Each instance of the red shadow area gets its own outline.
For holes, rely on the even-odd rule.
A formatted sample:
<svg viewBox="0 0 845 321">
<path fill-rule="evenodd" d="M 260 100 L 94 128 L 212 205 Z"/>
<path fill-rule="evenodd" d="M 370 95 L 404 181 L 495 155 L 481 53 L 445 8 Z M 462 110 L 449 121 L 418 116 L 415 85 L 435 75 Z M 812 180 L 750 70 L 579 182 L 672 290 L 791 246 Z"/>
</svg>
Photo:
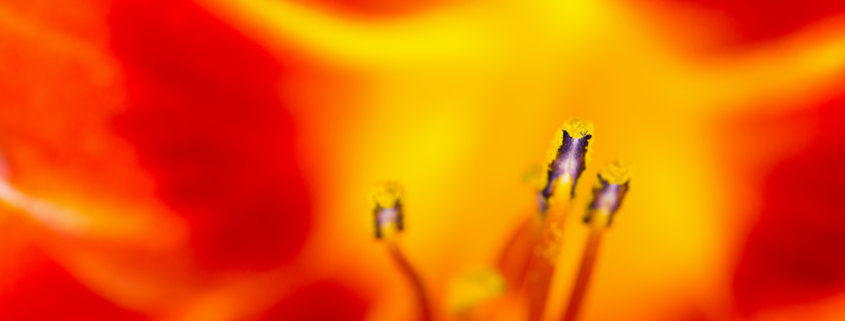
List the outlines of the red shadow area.
<svg viewBox="0 0 845 321">
<path fill-rule="evenodd" d="M 295 155 L 293 123 L 278 95 L 277 84 L 286 69 L 265 51 L 191 2 L 180 1 L 116 1 L 110 16 L 113 50 L 124 68 L 128 110 L 114 120 L 114 129 L 134 146 L 143 165 L 155 177 L 160 198 L 190 223 L 192 245 L 199 260 L 210 268 L 266 269 L 289 262 L 299 253 L 309 230 L 311 214 L 306 184 L 299 170 Z"/>
<path fill-rule="evenodd" d="M 716 14 L 727 22 L 733 30 L 736 38 L 728 45 L 737 45 L 752 44 L 777 39 L 814 23 L 838 16 L 845 16 L 845 1 L 837 0 L 745 0 L 741 1 L 731 0 L 655 0 L 659 2 L 665 2 L 701 8 Z"/>
<path fill-rule="evenodd" d="M 764 207 L 758 221 L 749 234 L 735 273 L 734 292 L 738 310 L 742 314 L 749 315 L 765 309 L 811 302 L 845 291 L 845 191 L 845 126 L 845 96 L 820 108 L 817 113 L 818 133 L 804 151 L 779 163 L 766 179 L 763 189 Z"/>
<path fill-rule="evenodd" d="M 341 284 L 329 281 L 322 281 L 299 288 L 290 295 L 276 304 L 257 320 L 262 321 L 286 321 L 303 320 L 326 321 L 350 321 L 363 320 L 366 315 L 366 302 L 352 291 Z"/>
</svg>

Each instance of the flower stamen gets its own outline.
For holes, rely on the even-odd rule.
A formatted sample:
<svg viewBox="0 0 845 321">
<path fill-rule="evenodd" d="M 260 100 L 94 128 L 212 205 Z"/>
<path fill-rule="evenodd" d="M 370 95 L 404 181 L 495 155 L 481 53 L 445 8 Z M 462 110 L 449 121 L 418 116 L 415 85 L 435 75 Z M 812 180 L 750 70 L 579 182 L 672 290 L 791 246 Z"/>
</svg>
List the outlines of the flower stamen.
<svg viewBox="0 0 845 321">
<path fill-rule="evenodd" d="M 404 226 L 404 215 L 402 205 L 402 199 L 404 191 L 401 185 L 395 182 L 387 182 L 378 185 L 373 188 L 372 194 L 373 208 L 375 227 L 375 238 L 380 239 L 385 235 L 387 240 L 392 240 L 396 233 L 403 230 Z"/>
<path fill-rule="evenodd" d="M 402 199 L 404 195 L 404 190 L 401 185 L 395 182 L 387 182 L 376 186 L 372 191 L 373 210 L 375 218 L 375 235 L 377 239 L 382 239 L 386 242 L 389 254 L 400 270 L 410 282 L 419 307 L 420 321 L 428 321 L 432 319 L 431 307 L 425 287 L 419 274 L 404 254 L 397 242 L 398 233 L 404 229 L 404 216 Z"/>
<path fill-rule="evenodd" d="M 567 321 L 574 321 L 578 317 L 595 263 L 598 251 L 604 231 L 610 226 L 613 216 L 619 208 L 623 199 L 629 188 L 630 171 L 618 161 L 605 167 L 598 175 L 598 183 L 593 190 L 593 199 L 584 218 L 584 222 L 590 226 L 590 233 L 587 240 L 576 280 L 573 286 L 567 308 L 562 320 Z"/>
<path fill-rule="evenodd" d="M 587 121 L 576 119 L 568 119 L 557 131 L 547 154 L 548 159 L 547 178 L 544 188 L 537 195 L 540 213 L 544 220 L 539 239 L 530 260 L 526 279 L 527 291 L 529 298 L 529 320 L 534 321 L 542 319 L 545 309 L 551 281 L 562 246 L 564 223 L 570 202 L 573 197 L 577 180 L 586 168 L 588 146 L 593 134 L 593 124 Z"/>
<path fill-rule="evenodd" d="M 593 126 L 591 122 L 578 119 L 569 119 L 557 130 L 552 142 L 551 147 L 547 153 L 547 170 L 546 181 L 543 188 L 538 194 L 538 200 L 541 214 L 544 215 L 548 209 L 548 201 L 555 193 L 559 185 L 556 181 L 566 179 L 571 181 L 566 192 L 573 198 L 575 187 L 589 160 L 589 144 L 593 134 Z"/>
</svg>

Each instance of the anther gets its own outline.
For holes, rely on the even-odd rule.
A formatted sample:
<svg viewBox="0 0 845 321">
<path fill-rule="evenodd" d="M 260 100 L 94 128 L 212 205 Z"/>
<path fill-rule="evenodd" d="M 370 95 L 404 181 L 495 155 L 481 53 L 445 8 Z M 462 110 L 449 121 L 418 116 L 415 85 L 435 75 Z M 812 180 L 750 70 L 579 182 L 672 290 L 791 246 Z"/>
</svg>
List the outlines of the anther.
<svg viewBox="0 0 845 321">
<path fill-rule="evenodd" d="M 537 194 L 539 209 L 543 222 L 539 238 L 535 244 L 533 254 L 529 262 L 527 273 L 526 286 L 529 297 L 528 317 L 530 321 L 535 321 L 543 319 L 549 287 L 562 246 L 565 219 L 571 200 L 574 195 L 574 187 L 578 179 L 586 167 L 588 147 L 593 134 L 593 125 L 587 121 L 575 119 L 568 119 L 557 131 L 547 155 L 546 181 L 543 187 Z"/>
<path fill-rule="evenodd" d="M 629 188 L 630 176 L 630 171 L 618 161 L 605 167 L 598 175 L 598 183 L 593 190 L 593 199 L 584 218 L 585 223 L 590 224 L 590 232 L 584 248 L 580 266 L 570 296 L 566 311 L 561 320 L 565 321 L 576 321 L 585 298 L 598 254 L 599 247 L 605 231 L 610 224 L 613 216 L 619 208 L 623 199 Z"/>
<path fill-rule="evenodd" d="M 569 190 L 564 192 L 569 193 L 569 197 L 573 197 L 577 181 L 586 168 L 586 163 L 589 158 L 588 152 L 590 140 L 593 135 L 593 126 L 591 122 L 578 119 L 569 119 L 558 129 L 551 143 L 551 147 L 547 153 L 547 165 L 546 182 L 538 197 L 541 213 L 545 213 L 548 207 L 548 201 L 553 195 L 559 185 L 568 185 Z M 570 184 L 560 184 L 568 181 Z"/>
<path fill-rule="evenodd" d="M 626 166 L 619 162 L 615 162 L 606 166 L 598 175 L 598 184 L 593 188 L 592 195 L 592 200 L 583 221 L 589 224 L 596 218 L 603 220 L 606 226 L 610 226 L 614 215 L 619 208 L 629 188 L 630 172 Z"/>
<path fill-rule="evenodd" d="M 375 235 L 377 239 L 381 239 L 386 229 L 391 229 L 386 231 L 392 234 L 404 229 L 404 214 L 402 204 L 402 200 L 404 191 L 401 185 L 396 182 L 386 182 L 377 185 L 373 188 L 372 193 L 373 210 L 375 227 Z"/>
<path fill-rule="evenodd" d="M 396 234 L 404 228 L 403 196 L 405 191 L 398 182 L 386 182 L 376 185 L 373 189 L 371 195 L 375 226 L 375 235 L 377 239 L 384 239 L 389 253 L 397 268 L 407 277 L 413 290 L 419 309 L 418 313 L 420 321 L 430 321 L 432 317 L 431 307 L 427 292 L 420 276 L 399 246 Z"/>
</svg>

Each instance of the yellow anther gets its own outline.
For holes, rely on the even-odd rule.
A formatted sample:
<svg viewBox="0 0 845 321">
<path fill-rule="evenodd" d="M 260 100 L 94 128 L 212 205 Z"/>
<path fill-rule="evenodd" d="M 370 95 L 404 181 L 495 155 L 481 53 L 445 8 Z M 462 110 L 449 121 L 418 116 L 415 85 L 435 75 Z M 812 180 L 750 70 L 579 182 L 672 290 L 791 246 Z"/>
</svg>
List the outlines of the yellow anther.
<svg viewBox="0 0 845 321">
<path fill-rule="evenodd" d="M 564 131 L 573 139 L 580 139 L 594 134 L 594 127 L 592 122 L 580 119 L 570 118 L 561 125 L 555 133 L 546 155 L 546 164 L 548 165 L 553 163 L 558 158 L 560 149 L 564 142 Z M 590 158 L 590 147 L 587 145 L 585 157 L 585 162 L 589 162 Z"/>
<path fill-rule="evenodd" d="M 566 131 L 572 138 L 577 139 L 590 135 L 593 135 L 593 131 L 594 129 L 593 124 L 589 121 L 578 119 L 571 118 L 565 121 L 561 127 L 561 131 Z"/>
<path fill-rule="evenodd" d="M 404 194 L 404 189 L 398 182 L 385 182 L 376 185 L 373 189 L 371 194 L 374 207 L 378 207 L 386 209 L 389 208 L 393 208 L 399 202 L 400 202 Z"/>
<path fill-rule="evenodd" d="M 630 180 L 631 176 L 631 172 L 627 166 L 623 162 L 617 161 L 604 167 L 599 174 L 600 179 L 608 184 L 622 185 L 626 183 Z"/>
<path fill-rule="evenodd" d="M 608 226 L 613 222 L 613 217 L 620 206 L 629 189 L 631 174 L 630 170 L 620 162 L 617 161 L 606 166 L 600 171 L 597 182 L 593 188 L 592 199 L 584 218 L 584 222 L 603 228 Z"/>
</svg>

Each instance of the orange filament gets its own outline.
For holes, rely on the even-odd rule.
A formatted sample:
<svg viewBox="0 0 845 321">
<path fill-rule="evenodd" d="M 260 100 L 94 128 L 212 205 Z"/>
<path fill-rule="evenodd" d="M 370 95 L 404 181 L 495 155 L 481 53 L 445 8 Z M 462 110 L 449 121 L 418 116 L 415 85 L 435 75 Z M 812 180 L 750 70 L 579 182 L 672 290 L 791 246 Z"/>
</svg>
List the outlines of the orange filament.
<svg viewBox="0 0 845 321">
<path fill-rule="evenodd" d="M 387 243 L 388 249 L 392 259 L 397 265 L 400 270 L 410 282 L 419 308 L 420 321 L 428 321 L 432 320 L 432 315 L 431 306 L 424 285 L 420 276 L 416 271 L 398 246 L 395 237 L 387 237 Z"/>
<path fill-rule="evenodd" d="M 584 299 L 591 275 L 593 271 L 599 246 L 605 227 L 604 223 L 593 223 L 584 250 L 577 277 L 573 285 L 572 290 L 567 308 L 562 320 L 567 321 L 576 321 Z"/>
<path fill-rule="evenodd" d="M 529 302 L 529 321 L 541 320 L 545 310 L 551 279 L 554 273 L 556 261 L 559 257 L 562 241 L 564 223 L 570 202 L 569 193 L 562 192 L 571 190 L 572 180 L 569 175 L 564 175 L 558 183 L 559 193 L 555 194 L 549 211 L 545 219 L 539 240 L 535 246 L 529 264 L 526 279 L 526 292 Z"/>
<path fill-rule="evenodd" d="M 508 285 L 510 290 L 518 290 L 518 287 L 524 282 L 529 262 L 535 246 L 537 244 L 540 234 L 542 221 L 540 221 L 541 215 L 537 214 L 526 218 L 513 232 L 499 257 L 498 266 Z"/>
</svg>

